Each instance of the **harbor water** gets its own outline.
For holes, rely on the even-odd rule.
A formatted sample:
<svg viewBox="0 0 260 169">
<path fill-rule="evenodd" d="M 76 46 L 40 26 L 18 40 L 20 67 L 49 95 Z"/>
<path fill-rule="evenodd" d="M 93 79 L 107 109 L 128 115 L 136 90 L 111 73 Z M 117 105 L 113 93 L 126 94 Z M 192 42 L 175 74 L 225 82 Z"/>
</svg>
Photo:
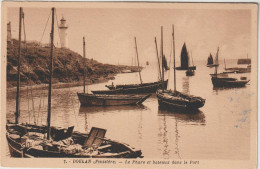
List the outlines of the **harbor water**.
<svg viewBox="0 0 260 169">
<path fill-rule="evenodd" d="M 89 132 L 92 126 L 107 129 L 106 137 L 111 139 L 120 141 L 142 150 L 144 158 L 163 159 L 222 159 L 245 160 L 250 158 L 250 116 L 251 111 L 250 98 L 250 83 L 243 88 L 223 89 L 213 89 L 210 74 L 214 73 L 214 68 L 207 68 L 204 62 L 195 62 L 197 69 L 195 72 L 195 76 L 187 77 L 184 71 L 176 71 L 177 79 L 177 90 L 186 93 L 203 97 L 206 101 L 205 105 L 196 113 L 191 114 L 187 113 L 169 112 L 158 109 L 158 103 L 155 93 L 140 106 L 87 107 L 81 107 L 77 96 L 77 92 L 83 92 L 83 86 L 76 87 L 53 89 L 52 104 L 51 125 L 63 127 L 75 126 L 75 130 L 85 132 Z M 23 90 L 21 93 L 21 113 L 20 122 L 27 122 L 45 125 L 47 120 L 47 89 L 39 90 Z M 140 83 L 140 81 L 138 73 L 125 73 L 116 75 L 115 80 L 111 80 L 105 83 L 94 84 L 87 87 L 87 91 L 106 89 L 105 84 L 125 84 Z M 150 82 L 158 80 L 158 72 L 156 64 L 150 64 L 141 71 L 143 82 Z M 7 120 L 14 121 L 14 117 L 16 93 L 14 89 L 7 92 Z M 173 71 L 165 73 L 165 78 L 170 77 L 168 88 L 173 89 Z M 230 74 L 236 77 L 245 76 L 250 80 L 250 73 L 244 74 Z M 236 60 L 227 61 L 230 67 L 236 65 Z M 223 65 L 219 70 L 223 69 Z"/>
</svg>

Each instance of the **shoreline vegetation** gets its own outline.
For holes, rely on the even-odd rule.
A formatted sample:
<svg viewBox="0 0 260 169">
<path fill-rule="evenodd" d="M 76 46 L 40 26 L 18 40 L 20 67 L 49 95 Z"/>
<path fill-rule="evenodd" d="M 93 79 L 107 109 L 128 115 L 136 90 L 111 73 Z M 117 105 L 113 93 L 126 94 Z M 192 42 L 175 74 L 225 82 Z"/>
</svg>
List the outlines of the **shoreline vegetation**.
<svg viewBox="0 0 260 169">
<path fill-rule="evenodd" d="M 92 59 L 88 58 L 84 59 L 81 55 L 69 49 L 65 48 L 54 48 L 53 69 L 53 78 L 52 82 L 54 88 L 58 88 L 71 87 L 83 85 L 84 61 L 85 60 L 86 68 L 86 83 L 89 84 L 99 83 L 114 79 L 116 75 L 120 73 L 131 72 L 137 72 L 141 70 L 136 66 L 115 65 L 109 64 L 104 64 Z M 50 49 L 48 45 L 35 42 L 22 42 L 21 59 L 20 74 L 21 82 L 21 90 L 27 86 L 32 86 L 37 89 L 44 88 L 48 84 L 49 70 L 48 64 L 49 62 Z M 17 69 L 18 63 L 17 59 L 18 53 L 18 41 L 12 38 L 12 41 L 7 43 L 7 87 L 8 91 L 16 89 L 17 81 Z"/>
</svg>

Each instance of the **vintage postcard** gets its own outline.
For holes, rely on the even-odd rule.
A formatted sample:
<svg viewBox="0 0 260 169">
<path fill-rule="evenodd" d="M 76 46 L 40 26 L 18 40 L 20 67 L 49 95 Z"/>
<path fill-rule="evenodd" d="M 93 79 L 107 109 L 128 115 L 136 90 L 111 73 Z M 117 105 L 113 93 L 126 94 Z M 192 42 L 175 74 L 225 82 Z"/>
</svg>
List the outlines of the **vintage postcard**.
<svg viewBox="0 0 260 169">
<path fill-rule="evenodd" d="M 168 168 L 253 169 L 257 167 L 257 69 L 258 5 L 254 3 L 211 3 L 113 2 L 2 2 L 1 17 L 1 160 L 1 166 L 13 167 L 92 168 Z"/>
</svg>

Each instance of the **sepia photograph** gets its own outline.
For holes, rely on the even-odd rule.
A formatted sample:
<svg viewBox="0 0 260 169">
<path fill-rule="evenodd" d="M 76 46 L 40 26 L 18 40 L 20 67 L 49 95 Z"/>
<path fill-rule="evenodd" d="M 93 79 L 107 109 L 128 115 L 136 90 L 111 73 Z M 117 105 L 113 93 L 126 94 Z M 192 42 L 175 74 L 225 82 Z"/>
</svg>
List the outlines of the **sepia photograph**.
<svg viewBox="0 0 260 169">
<path fill-rule="evenodd" d="M 232 169 L 257 168 L 257 94 L 258 3 L 191 3 L 161 2 L 2 2 L 1 21 L 1 167 L 45 167 L 144 168 L 215 168 Z"/>
</svg>

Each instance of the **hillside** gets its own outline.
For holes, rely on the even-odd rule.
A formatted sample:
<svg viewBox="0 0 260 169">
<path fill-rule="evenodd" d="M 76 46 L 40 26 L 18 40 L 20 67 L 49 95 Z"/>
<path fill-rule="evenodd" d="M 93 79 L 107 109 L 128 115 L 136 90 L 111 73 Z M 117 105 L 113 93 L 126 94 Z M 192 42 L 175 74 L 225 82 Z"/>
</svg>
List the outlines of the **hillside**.
<svg viewBox="0 0 260 169">
<path fill-rule="evenodd" d="M 48 64 L 49 66 L 50 47 L 34 42 L 31 42 L 22 44 L 21 69 L 21 82 L 22 86 L 26 84 L 30 81 L 34 84 L 48 83 L 49 69 Z M 68 49 L 54 48 L 53 69 L 53 83 L 61 82 L 64 83 L 79 82 L 83 77 L 84 66 L 83 65 L 83 59 L 81 55 Z M 108 64 L 103 64 L 96 61 L 92 59 L 86 59 L 87 70 L 86 70 L 88 83 L 93 83 L 98 81 L 101 79 L 109 79 L 113 78 L 116 74 L 121 72 L 126 69 L 136 69 L 136 67 L 121 66 L 117 66 Z M 17 67 L 18 63 L 17 59 L 18 53 L 18 41 L 13 39 L 12 43 L 7 44 L 7 77 L 8 87 L 16 86 Z"/>
</svg>

